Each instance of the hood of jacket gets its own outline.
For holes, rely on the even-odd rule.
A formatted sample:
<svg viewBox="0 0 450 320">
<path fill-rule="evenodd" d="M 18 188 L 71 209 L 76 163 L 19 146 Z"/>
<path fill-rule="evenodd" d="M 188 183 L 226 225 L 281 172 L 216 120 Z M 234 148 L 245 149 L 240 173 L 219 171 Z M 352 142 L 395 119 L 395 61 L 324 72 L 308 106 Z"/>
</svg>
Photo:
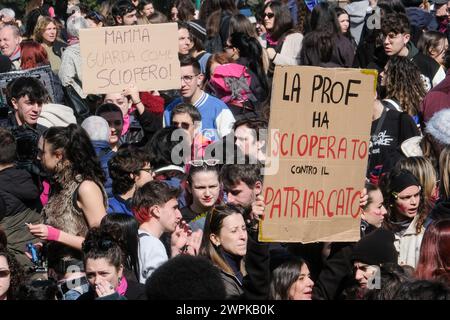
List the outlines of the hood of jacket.
<svg viewBox="0 0 450 320">
<path fill-rule="evenodd" d="M 419 51 L 415 45 L 414 45 L 412 41 L 409 41 L 406 46 L 407 46 L 408 52 L 407 58 L 411 60 L 412 59 L 419 53 Z"/>
<path fill-rule="evenodd" d="M 420 8 L 414 7 L 408 7 L 410 8 L 406 8 L 406 12 L 409 19 L 412 25 L 415 25 L 421 28 L 425 28 L 429 25 L 433 18 L 432 14 Z"/>
<path fill-rule="evenodd" d="M 350 20 L 352 24 L 359 24 L 364 22 L 367 12 L 367 10 L 369 6 L 369 2 L 368 0 L 365 0 L 361 1 L 356 1 L 348 4 L 345 8 L 345 9 L 348 13 L 350 17 Z"/>
</svg>

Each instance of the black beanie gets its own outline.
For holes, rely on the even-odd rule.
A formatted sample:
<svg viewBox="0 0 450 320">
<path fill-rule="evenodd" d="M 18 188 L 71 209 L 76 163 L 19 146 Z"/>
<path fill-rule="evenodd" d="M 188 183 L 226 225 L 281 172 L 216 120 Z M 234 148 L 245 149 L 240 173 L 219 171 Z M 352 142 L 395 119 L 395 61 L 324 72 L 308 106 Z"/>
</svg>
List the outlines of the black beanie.
<svg viewBox="0 0 450 320">
<path fill-rule="evenodd" d="M 363 238 L 355 245 L 351 257 L 352 262 L 356 261 L 371 265 L 379 265 L 385 263 L 397 263 L 398 259 L 398 254 L 394 246 L 394 242 L 395 238 L 393 232 L 379 228 Z"/>
<path fill-rule="evenodd" d="M 411 186 L 419 186 L 420 188 L 420 184 L 416 177 L 409 171 L 405 170 L 401 170 L 398 175 L 395 175 L 390 178 L 391 179 L 390 184 L 392 194 L 393 193 L 399 193 L 405 189 Z"/>
</svg>

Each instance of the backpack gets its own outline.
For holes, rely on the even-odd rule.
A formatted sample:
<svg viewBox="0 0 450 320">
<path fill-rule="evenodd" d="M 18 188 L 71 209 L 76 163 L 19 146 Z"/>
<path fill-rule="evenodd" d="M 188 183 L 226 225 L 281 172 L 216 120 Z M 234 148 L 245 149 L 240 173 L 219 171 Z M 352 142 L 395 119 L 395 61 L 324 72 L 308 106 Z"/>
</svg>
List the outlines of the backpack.
<svg viewBox="0 0 450 320">
<path fill-rule="evenodd" d="M 245 66 L 234 63 L 229 63 L 227 64 L 217 66 L 211 77 L 210 85 L 214 91 L 215 95 L 227 104 L 242 106 L 250 104 L 254 107 L 258 101 L 250 89 L 251 77 Z"/>
</svg>

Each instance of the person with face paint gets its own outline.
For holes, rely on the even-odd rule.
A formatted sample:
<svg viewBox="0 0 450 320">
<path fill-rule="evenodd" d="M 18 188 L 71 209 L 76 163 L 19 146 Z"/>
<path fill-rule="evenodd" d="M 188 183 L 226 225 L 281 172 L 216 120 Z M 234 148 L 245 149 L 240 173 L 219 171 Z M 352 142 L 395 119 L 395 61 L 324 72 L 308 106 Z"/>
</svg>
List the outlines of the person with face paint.
<svg viewBox="0 0 450 320">
<path fill-rule="evenodd" d="M 395 245 L 396 249 L 399 254 L 398 261 L 398 265 L 408 265 L 415 268 L 418 262 L 420 247 L 425 229 L 423 225 L 427 216 L 427 211 L 424 205 L 424 197 L 422 188 L 418 180 L 410 171 L 402 169 L 394 169 L 381 180 L 380 186 L 383 191 L 385 203 L 388 213 L 384 226 L 385 228 L 394 232 L 395 236 Z"/>
</svg>

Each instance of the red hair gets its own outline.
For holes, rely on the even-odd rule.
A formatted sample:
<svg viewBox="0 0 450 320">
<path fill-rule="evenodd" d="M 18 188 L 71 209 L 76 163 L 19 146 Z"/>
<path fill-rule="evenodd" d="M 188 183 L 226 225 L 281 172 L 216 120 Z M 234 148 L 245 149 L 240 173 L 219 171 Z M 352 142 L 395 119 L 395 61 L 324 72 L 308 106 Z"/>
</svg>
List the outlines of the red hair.
<svg viewBox="0 0 450 320">
<path fill-rule="evenodd" d="M 35 41 L 25 41 L 21 43 L 21 69 L 24 70 L 38 67 L 51 64 L 49 62 L 47 53 L 44 47 L 39 43 Z"/>
<path fill-rule="evenodd" d="M 415 274 L 417 279 L 433 280 L 439 277 L 442 278 L 443 274 L 450 274 L 450 220 L 442 220 L 431 224 L 426 230 L 424 234 L 421 246 L 419 259 Z"/>
<path fill-rule="evenodd" d="M 140 225 L 144 223 L 145 222 L 149 221 L 152 217 L 153 216 L 150 212 L 150 208 L 146 207 L 141 207 L 139 208 L 132 208 L 132 211 L 136 219 Z"/>
</svg>

